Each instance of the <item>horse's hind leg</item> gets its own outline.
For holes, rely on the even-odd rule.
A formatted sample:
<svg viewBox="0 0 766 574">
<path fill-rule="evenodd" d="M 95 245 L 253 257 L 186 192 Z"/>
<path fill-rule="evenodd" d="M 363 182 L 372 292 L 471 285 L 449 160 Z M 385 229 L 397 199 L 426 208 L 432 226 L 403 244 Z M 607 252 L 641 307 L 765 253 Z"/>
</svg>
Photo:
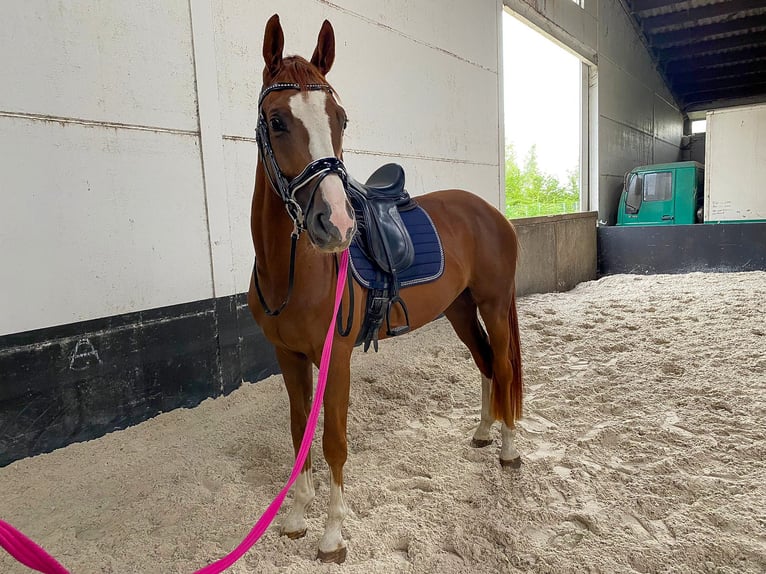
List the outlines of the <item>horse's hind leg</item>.
<svg viewBox="0 0 766 574">
<path fill-rule="evenodd" d="M 294 451 L 297 456 L 304 434 L 312 402 L 312 365 L 308 358 L 304 355 L 277 348 L 276 353 L 289 397 L 291 430 Z M 315 497 L 315 490 L 312 473 L 311 456 L 310 451 L 303 468 L 293 487 L 293 506 L 281 526 L 281 534 L 293 539 L 301 538 L 306 534 L 307 526 L 304 513 Z"/>
<path fill-rule="evenodd" d="M 487 330 L 492 353 L 491 400 L 491 418 L 501 419 L 503 423 L 501 432 L 502 442 L 500 460 L 502 467 L 518 468 L 522 462 L 514 444 L 515 433 L 514 428 L 515 420 L 521 416 L 521 397 L 522 389 L 518 323 L 516 313 L 515 299 L 512 288 L 509 295 L 497 294 L 490 298 L 479 300 L 478 307 Z"/>
<path fill-rule="evenodd" d="M 491 379 L 481 374 L 481 380 L 482 398 L 480 418 L 480 422 L 474 434 L 471 445 L 476 448 L 480 448 L 488 446 L 493 442 L 490 432 L 493 424 L 495 420 L 491 413 Z"/>
<path fill-rule="evenodd" d="M 490 431 L 495 419 L 491 414 L 490 401 L 492 366 L 492 352 L 487 335 L 479 321 L 477 313 L 477 306 L 472 297 L 470 291 L 466 289 L 452 304 L 445 312 L 445 315 L 452 325 L 457 335 L 468 348 L 481 374 L 482 388 L 482 405 L 480 422 L 473 436 L 471 446 L 478 448 L 489 446 L 492 442 Z"/>
</svg>

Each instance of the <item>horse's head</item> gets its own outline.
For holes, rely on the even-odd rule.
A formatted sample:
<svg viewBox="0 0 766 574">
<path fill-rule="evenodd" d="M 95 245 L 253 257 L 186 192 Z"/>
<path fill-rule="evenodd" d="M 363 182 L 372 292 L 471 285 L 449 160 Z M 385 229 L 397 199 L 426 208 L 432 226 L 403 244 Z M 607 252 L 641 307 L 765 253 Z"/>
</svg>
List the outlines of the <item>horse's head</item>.
<svg viewBox="0 0 766 574">
<path fill-rule="evenodd" d="M 263 48 L 265 67 L 263 73 L 263 89 L 259 101 L 258 142 L 263 166 L 274 190 L 279 194 L 298 229 L 305 228 L 313 244 L 322 251 L 335 252 L 347 248 L 356 230 L 356 223 L 346 193 L 347 174 L 341 161 L 343 132 L 347 121 L 345 111 L 325 78 L 334 61 L 335 43 L 333 28 L 328 21 L 324 22 L 318 37 L 318 42 L 310 62 L 298 56 L 282 57 L 284 38 L 278 15 L 273 15 L 266 26 Z"/>
</svg>

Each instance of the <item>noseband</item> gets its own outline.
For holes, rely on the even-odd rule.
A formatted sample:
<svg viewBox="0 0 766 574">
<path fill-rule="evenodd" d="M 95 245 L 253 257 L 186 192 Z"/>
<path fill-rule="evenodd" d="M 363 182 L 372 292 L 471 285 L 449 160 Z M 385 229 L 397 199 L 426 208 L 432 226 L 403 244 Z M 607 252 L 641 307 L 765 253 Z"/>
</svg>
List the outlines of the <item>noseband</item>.
<svg viewBox="0 0 766 574">
<path fill-rule="evenodd" d="M 293 224 L 293 231 L 291 235 L 291 251 L 287 294 L 281 305 L 277 309 L 271 310 L 266 302 L 259 284 L 257 265 L 257 257 L 254 265 L 253 276 L 258 297 L 265 313 L 270 316 L 278 316 L 288 303 L 294 286 L 294 271 L 297 240 L 302 232 L 306 230 L 306 213 L 295 197 L 295 193 L 313 180 L 316 180 L 310 192 L 306 210 L 310 209 L 315 194 L 323 179 L 333 173 L 341 179 L 345 190 L 348 186 L 348 177 L 344 164 L 336 157 L 320 158 L 309 163 L 300 174 L 291 180 L 287 179 L 279 167 L 270 142 L 267 122 L 262 105 L 266 96 L 274 91 L 293 90 L 327 91 L 332 97 L 333 93 L 331 86 L 324 84 L 310 84 L 303 86 L 297 83 L 277 83 L 262 89 L 258 103 L 258 121 L 256 129 L 256 138 L 260 157 L 270 184 L 283 202 Z"/>
<path fill-rule="evenodd" d="M 267 122 L 262 106 L 265 97 L 272 92 L 287 90 L 302 90 L 301 85 L 296 83 L 278 83 L 264 88 L 260 95 L 258 105 L 258 122 L 256 130 L 256 140 L 258 145 L 260 157 L 264 164 L 265 171 L 272 187 L 282 200 L 294 225 L 293 233 L 298 235 L 305 230 L 305 213 L 295 197 L 296 192 L 313 180 L 316 179 L 306 204 L 306 211 L 310 208 L 315 193 L 323 179 L 331 174 L 336 174 L 347 188 L 348 177 L 345 167 L 341 161 L 335 157 L 320 158 L 309 163 L 299 175 L 288 181 L 279 167 L 274 154 L 270 141 Z M 310 84 L 303 86 L 306 90 L 315 91 L 327 91 L 332 97 L 333 93 L 331 86 L 324 84 Z"/>
</svg>

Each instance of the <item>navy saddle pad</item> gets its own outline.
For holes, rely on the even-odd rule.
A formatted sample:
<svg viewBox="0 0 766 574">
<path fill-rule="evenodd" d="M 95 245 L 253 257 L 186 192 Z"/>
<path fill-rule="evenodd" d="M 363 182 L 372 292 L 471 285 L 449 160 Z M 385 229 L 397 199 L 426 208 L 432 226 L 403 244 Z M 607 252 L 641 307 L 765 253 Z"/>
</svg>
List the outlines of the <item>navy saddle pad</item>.
<svg viewBox="0 0 766 574">
<path fill-rule="evenodd" d="M 436 229 L 430 217 L 421 207 L 417 206 L 400 212 L 400 215 L 411 237 L 415 253 L 415 258 L 413 264 L 405 270 L 397 274 L 400 287 L 403 288 L 433 281 L 442 276 L 444 268 L 444 255 L 442 245 Z M 390 275 L 380 271 L 376 264 L 366 257 L 355 238 L 350 247 L 350 260 L 352 273 L 357 282 L 367 289 L 385 289 L 389 287 Z"/>
</svg>

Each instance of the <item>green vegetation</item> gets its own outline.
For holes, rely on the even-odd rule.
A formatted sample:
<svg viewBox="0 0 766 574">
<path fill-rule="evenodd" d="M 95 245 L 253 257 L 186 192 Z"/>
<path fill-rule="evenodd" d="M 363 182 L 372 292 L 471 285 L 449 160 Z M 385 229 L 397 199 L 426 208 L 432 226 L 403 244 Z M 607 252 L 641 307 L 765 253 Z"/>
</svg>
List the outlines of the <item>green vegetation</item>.
<svg viewBox="0 0 766 574">
<path fill-rule="evenodd" d="M 566 181 L 562 183 L 554 176 L 542 172 L 539 168 L 536 149 L 534 144 L 530 149 L 522 167 L 520 166 L 513 146 L 509 144 L 506 148 L 505 170 L 506 202 L 506 216 L 510 218 L 526 217 L 574 212 L 579 210 L 579 169 L 568 171 Z"/>
</svg>

